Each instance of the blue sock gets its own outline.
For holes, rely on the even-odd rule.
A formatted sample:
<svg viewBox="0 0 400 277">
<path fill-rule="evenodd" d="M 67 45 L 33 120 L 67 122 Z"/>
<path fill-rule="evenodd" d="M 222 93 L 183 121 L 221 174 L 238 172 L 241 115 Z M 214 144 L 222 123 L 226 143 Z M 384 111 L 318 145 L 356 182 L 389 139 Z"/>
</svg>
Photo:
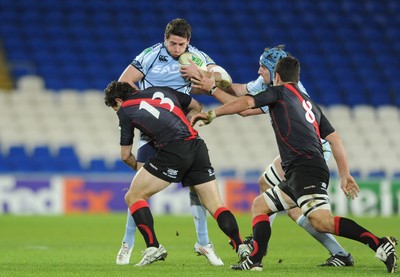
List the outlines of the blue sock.
<svg viewBox="0 0 400 277">
<path fill-rule="evenodd" d="M 125 242 L 128 244 L 129 248 L 133 247 L 134 245 L 135 238 L 134 238 L 136 231 L 136 224 L 131 214 L 129 208 L 127 212 L 127 217 L 125 233 L 123 240 L 123 242 Z"/>
<path fill-rule="evenodd" d="M 317 232 L 304 215 L 303 215 L 298 218 L 297 223 L 299 225 L 302 227 L 318 241 L 333 255 L 338 254 L 336 255 L 346 256 L 349 254 L 336 240 L 332 234 L 327 233 L 323 233 Z"/>
<path fill-rule="evenodd" d="M 197 242 L 202 246 L 204 246 L 210 243 L 208 235 L 207 218 L 207 211 L 202 205 L 199 199 L 197 194 L 193 192 L 189 192 L 190 198 L 190 204 L 192 213 L 194 220 L 197 236 Z"/>
</svg>

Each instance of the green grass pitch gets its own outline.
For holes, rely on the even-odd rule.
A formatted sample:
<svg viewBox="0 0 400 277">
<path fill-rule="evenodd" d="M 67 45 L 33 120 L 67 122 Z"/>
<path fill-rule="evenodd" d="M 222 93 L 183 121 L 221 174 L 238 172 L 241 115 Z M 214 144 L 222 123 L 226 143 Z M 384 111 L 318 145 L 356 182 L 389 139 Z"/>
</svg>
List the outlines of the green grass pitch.
<svg viewBox="0 0 400 277">
<path fill-rule="evenodd" d="M 224 267 L 211 267 L 205 257 L 194 255 L 193 248 L 196 239 L 193 220 L 190 216 L 155 216 L 155 227 L 159 241 L 166 247 L 168 254 L 167 259 L 142 268 L 133 266 L 141 259 L 141 252 L 145 247 L 143 239 L 138 230 L 136 234 L 136 241 L 130 265 L 116 266 L 115 260 L 124 232 L 125 214 L 106 214 L 102 215 L 41 216 L 14 216 L 4 215 L 0 216 L 0 276 L 148 276 L 239 276 L 253 274 L 268 276 L 383 276 L 388 275 L 384 264 L 374 257 L 374 253 L 366 246 L 360 243 L 341 238 L 337 240 L 355 257 L 355 266 L 351 268 L 324 268 L 316 266 L 329 258 L 328 252 L 284 214 L 279 214 L 273 223 L 273 231 L 268 253 L 263 262 L 264 272 L 242 272 L 232 271 L 228 266 L 237 262 L 237 256 L 228 244 L 228 239 L 219 229 L 213 218 L 209 217 L 209 233 L 218 254 L 225 263 Z M 356 221 L 379 236 L 390 235 L 400 238 L 400 217 L 385 218 L 379 217 L 355 218 Z M 237 217 L 243 238 L 251 233 L 250 215 L 238 215 Z"/>
</svg>

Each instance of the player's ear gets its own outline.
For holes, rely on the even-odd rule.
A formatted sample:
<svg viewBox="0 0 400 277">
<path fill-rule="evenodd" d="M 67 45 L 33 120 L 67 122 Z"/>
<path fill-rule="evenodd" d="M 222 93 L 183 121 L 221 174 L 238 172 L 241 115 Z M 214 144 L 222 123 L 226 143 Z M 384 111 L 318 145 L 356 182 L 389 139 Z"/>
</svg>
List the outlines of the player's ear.
<svg viewBox="0 0 400 277">
<path fill-rule="evenodd" d="M 281 80 L 279 73 L 274 72 L 274 75 L 273 84 L 276 85 L 280 84 Z"/>
</svg>

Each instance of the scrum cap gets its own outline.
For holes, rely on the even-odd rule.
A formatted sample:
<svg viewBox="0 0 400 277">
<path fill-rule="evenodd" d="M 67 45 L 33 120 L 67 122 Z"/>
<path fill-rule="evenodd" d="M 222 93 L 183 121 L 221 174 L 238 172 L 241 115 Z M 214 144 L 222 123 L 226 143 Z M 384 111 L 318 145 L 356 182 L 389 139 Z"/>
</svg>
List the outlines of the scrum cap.
<svg viewBox="0 0 400 277">
<path fill-rule="evenodd" d="M 271 80 L 272 82 L 273 76 L 274 68 L 277 62 L 282 58 L 287 57 L 287 53 L 283 50 L 285 46 L 286 45 L 279 45 L 273 48 L 265 48 L 263 53 L 260 57 L 260 64 L 264 65 L 269 71 Z"/>
</svg>

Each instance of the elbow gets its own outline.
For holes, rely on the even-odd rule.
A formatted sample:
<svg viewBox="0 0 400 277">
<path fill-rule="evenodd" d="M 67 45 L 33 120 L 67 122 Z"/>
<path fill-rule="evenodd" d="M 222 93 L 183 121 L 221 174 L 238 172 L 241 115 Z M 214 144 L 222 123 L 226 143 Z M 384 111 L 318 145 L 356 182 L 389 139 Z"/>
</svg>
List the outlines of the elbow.
<svg viewBox="0 0 400 277">
<path fill-rule="evenodd" d="M 247 113 L 249 112 L 243 111 L 238 114 L 242 117 L 247 117 L 251 114 Z"/>
</svg>

